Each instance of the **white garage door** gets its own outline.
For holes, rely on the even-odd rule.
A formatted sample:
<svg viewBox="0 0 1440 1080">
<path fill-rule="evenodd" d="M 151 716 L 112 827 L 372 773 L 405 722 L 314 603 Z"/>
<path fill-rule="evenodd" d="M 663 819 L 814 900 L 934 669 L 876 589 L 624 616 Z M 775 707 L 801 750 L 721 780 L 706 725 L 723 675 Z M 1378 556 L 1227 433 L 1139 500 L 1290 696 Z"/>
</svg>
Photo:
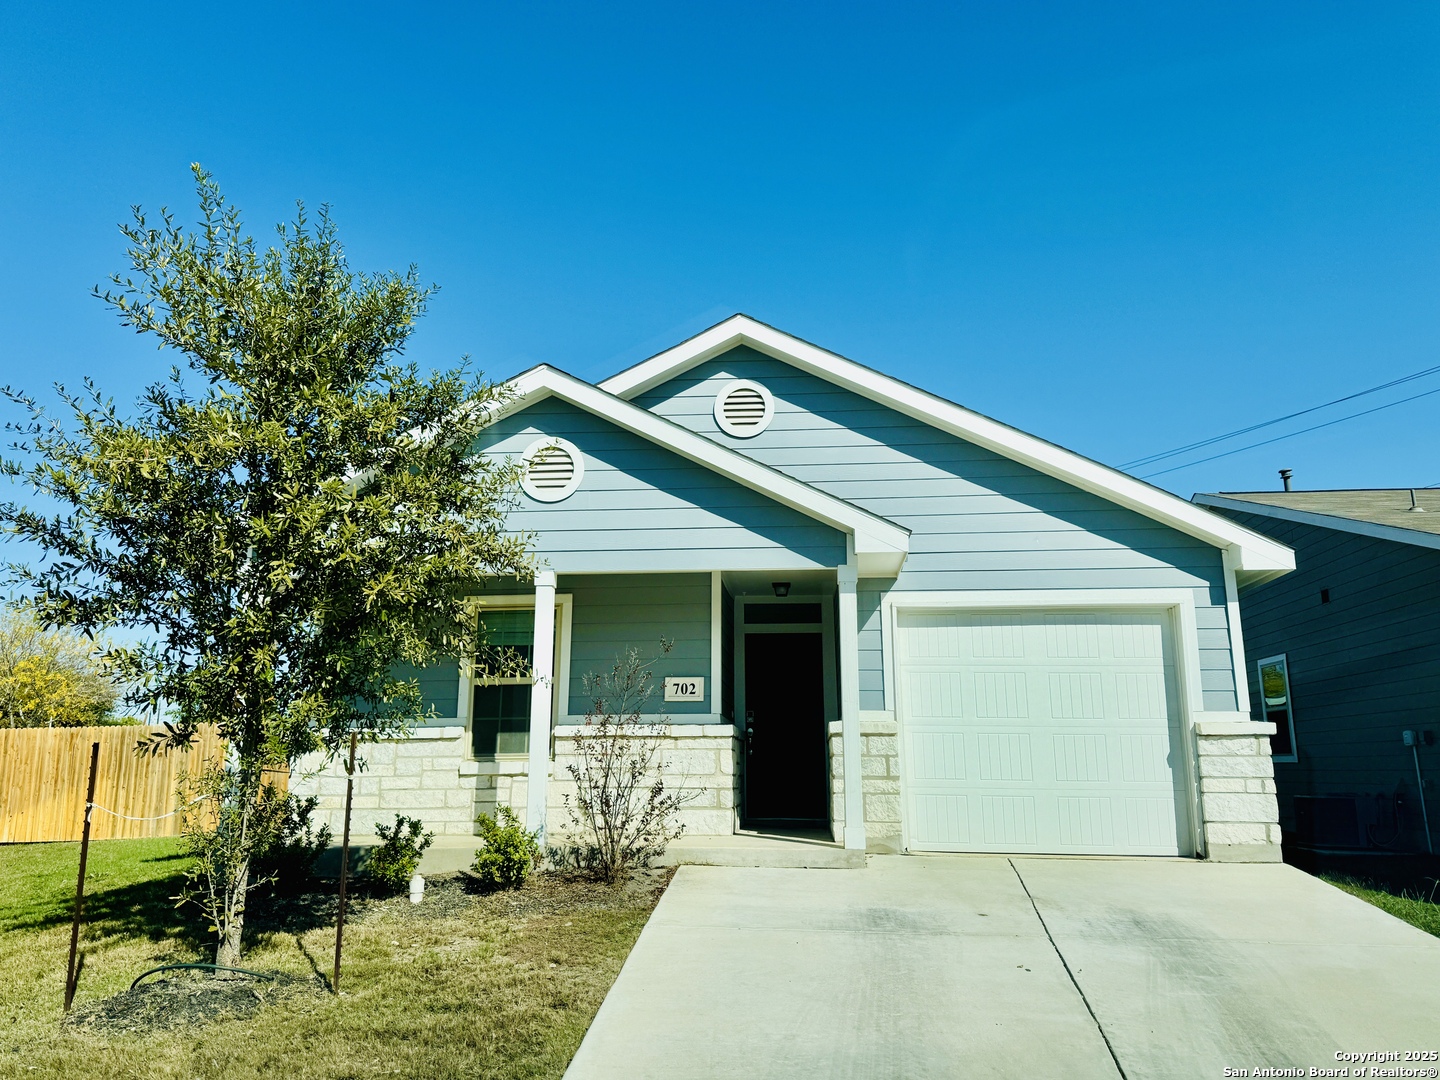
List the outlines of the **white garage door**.
<svg viewBox="0 0 1440 1080">
<path fill-rule="evenodd" d="M 900 614 L 897 646 L 902 716 L 902 768 L 908 845 L 912 850 L 1164 855 L 1191 854 L 1187 786 L 1169 620 L 1162 614 L 1035 612 L 1001 614 L 912 612 Z"/>
</svg>

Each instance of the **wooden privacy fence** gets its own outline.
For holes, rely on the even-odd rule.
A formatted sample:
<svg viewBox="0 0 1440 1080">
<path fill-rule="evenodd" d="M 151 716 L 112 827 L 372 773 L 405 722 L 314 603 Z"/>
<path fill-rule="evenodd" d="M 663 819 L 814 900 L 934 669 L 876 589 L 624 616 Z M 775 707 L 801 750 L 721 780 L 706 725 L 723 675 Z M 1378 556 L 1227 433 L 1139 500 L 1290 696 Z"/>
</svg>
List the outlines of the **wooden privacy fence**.
<svg viewBox="0 0 1440 1080">
<path fill-rule="evenodd" d="M 148 733 L 142 726 L 74 728 L 0 728 L 0 843 L 77 840 L 81 838 L 91 745 L 100 742 L 95 803 L 130 818 L 154 818 L 176 809 L 176 787 L 182 771 L 196 772 L 206 761 L 222 759 L 224 749 L 213 725 L 203 725 L 188 751 L 171 750 L 152 755 L 135 753 L 136 744 Z M 91 839 L 147 837 L 178 835 L 180 825 L 179 814 L 153 821 L 131 821 L 97 810 L 92 817 Z"/>
</svg>

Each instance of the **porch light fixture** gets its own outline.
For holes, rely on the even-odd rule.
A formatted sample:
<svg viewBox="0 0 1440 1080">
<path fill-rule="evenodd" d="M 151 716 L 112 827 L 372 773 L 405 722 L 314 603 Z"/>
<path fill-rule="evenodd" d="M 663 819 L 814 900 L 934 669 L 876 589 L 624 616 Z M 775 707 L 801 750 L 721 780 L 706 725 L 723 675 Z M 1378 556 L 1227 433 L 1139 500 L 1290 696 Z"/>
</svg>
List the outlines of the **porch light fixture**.
<svg viewBox="0 0 1440 1080">
<path fill-rule="evenodd" d="M 777 598 L 783 598 L 787 597 L 790 589 L 790 582 L 772 582 L 772 587 L 774 594 Z"/>
</svg>

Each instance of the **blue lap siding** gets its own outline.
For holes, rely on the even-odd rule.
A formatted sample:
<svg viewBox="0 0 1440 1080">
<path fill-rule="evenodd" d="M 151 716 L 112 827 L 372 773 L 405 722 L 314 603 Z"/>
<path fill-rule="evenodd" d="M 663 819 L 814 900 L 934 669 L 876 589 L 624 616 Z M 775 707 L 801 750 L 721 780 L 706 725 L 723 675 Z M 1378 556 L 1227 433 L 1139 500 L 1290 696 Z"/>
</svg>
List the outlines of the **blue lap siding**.
<svg viewBox="0 0 1440 1080">
<path fill-rule="evenodd" d="M 584 455 L 584 475 L 578 490 L 559 503 L 540 503 L 521 493 L 507 523 L 515 532 L 533 532 L 541 563 L 561 573 L 709 571 L 713 569 L 800 569 L 833 567 L 845 561 L 845 536 L 836 530 L 558 399 L 548 398 L 487 428 L 478 448 L 492 454 L 518 455 L 540 437 L 569 439 Z"/>
<path fill-rule="evenodd" d="M 652 663 L 653 694 L 642 710 L 649 715 L 663 709 L 679 723 L 690 717 L 702 718 L 719 710 L 712 701 L 710 635 L 711 575 L 705 574 L 560 576 L 558 590 L 573 595 L 573 604 L 568 713 L 581 717 L 592 703 L 583 686 L 586 674 L 607 674 L 633 647 L 643 662 Z M 664 703 L 662 699 L 664 676 L 697 676 L 706 679 L 706 697 L 701 701 Z M 659 654 L 662 637 L 674 645 L 669 654 Z"/>
<path fill-rule="evenodd" d="M 879 601 L 886 592 L 1180 588 L 1194 589 L 1199 636 L 1202 690 L 1206 709 L 1230 711 L 1237 707 L 1224 602 L 1221 552 L 1208 544 L 961 439 L 742 345 L 637 397 L 634 402 L 697 433 L 912 530 L 911 551 L 901 575 L 893 581 L 861 581 L 859 599 L 862 709 L 885 708 Z M 737 439 L 721 432 L 712 415 L 716 393 L 731 379 L 754 379 L 775 395 L 775 417 L 767 430 L 753 438 Z"/>
</svg>

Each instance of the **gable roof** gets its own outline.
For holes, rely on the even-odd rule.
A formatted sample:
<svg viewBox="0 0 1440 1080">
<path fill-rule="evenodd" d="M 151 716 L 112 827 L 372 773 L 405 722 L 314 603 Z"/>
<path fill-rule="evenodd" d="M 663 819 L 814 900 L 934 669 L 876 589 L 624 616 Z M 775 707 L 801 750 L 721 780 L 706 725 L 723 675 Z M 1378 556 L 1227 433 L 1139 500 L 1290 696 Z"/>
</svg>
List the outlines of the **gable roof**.
<svg viewBox="0 0 1440 1080">
<path fill-rule="evenodd" d="M 1425 489 L 1353 489 L 1347 490 L 1275 492 L 1226 492 L 1193 496 L 1197 504 L 1306 524 L 1424 547 L 1440 549 L 1440 491 Z"/>
<path fill-rule="evenodd" d="M 517 375 L 505 384 L 510 394 L 491 409 L 492 422 L 551 397 L 558 398 L 781 503 L 851 536 L 860 577 L 893 577 L 898 573 L 909 550 L 909 530 L 696 434 L 683 427 L 548 365 L 541 365 Z"/>
<path fill-rule="evenodd" d="M 701 333 L 598 384 L 602 390 L 627 400 L 741 344 L 919 420 L 1227 551 L 1242 582 L 1252 585 L 1295 569 L 1293 553 L 1288 547 L 1230 520 L 1122 472 L 1004 424 L 781 331 L 740 313 Z"/>
</svg>

